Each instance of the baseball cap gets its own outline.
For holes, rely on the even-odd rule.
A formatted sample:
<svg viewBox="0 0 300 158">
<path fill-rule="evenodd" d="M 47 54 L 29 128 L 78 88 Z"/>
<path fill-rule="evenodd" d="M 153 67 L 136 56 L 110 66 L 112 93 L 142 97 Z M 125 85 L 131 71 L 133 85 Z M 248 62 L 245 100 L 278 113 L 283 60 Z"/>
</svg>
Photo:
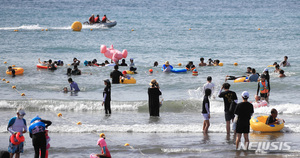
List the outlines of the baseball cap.
<svg viewBox="0 0 300 158">
<path fill-rule="evenodd" d="M 249 98 L 249 93 L 247 91 L 243 91 L 241 95 L 242 95 L 243 98 Z"/>
<path fill-rule="evenodd" d="M 17 114 L 18 113 L 21 115 L 25 115 L 26 114 L 24 109 L 20 108 L 17 110 Z"/>
</svg>

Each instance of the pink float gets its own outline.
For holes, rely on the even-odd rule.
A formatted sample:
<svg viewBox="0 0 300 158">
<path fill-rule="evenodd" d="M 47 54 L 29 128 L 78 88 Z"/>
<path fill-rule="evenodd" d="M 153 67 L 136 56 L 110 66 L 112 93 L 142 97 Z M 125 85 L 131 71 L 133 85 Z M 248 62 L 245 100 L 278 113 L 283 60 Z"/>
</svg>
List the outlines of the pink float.
<svg viewBox="0 0 300 158">
<path fill-rule="evenodd" d="M 258 108 L 268 106 L 268 103 L 264 100 L 263 100 L 256 102 L 252 103 L 254 108 Z"/>
<path fill-rule="evenodd" d="M 111 45 L 111 48 L 107 48 L 105 45 L 101 45 L 100 52 L 106 56 L 104 57 L 106 57 L 113 60 L 116 64 L 117 62 L 118 61 L 123 58 L 126 58 L 128 54 L 127 50 L 125 48 L 121 53 L 120 51 L 113 48 L 113 45 Z"/>
</svg>

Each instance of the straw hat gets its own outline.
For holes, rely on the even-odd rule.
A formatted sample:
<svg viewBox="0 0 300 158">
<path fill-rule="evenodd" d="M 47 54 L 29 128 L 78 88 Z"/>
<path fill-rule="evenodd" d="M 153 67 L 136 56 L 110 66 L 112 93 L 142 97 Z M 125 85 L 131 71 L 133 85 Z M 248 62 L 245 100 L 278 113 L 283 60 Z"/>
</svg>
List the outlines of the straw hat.
<svg viewBox="0 0 300 158">
<path fill-rule="evenodd" d="M 156 80 L 154 79 L 153 78 L 149 84 L 150 86 L 158 84 Z"/>
<path fill-rule="evenodd" d="M 169 63 L 169 61 L 167 61 L 163 64 L 167 65 L 171 65 Z"/>
</svg>

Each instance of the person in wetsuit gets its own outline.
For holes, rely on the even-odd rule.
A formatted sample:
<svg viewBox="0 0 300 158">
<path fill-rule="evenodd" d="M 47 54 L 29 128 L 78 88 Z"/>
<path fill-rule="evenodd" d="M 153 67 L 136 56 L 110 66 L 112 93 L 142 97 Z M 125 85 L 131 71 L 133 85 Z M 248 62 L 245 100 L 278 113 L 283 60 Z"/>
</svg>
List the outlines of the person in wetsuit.
<svg viewBox="0 0 300 158">
<path fill-rule="evenodd" d="M 34 147 L 35 153 L 35 154 L 34 158 L 39 158 L 39 151 L 41 151 L 41 158 L 45 158 L 47 141 L 46 142 L 46 137 L 45 132 L 46 128 L 52 124 L 52 122 L 50 121 L 41 119 L 39 116 L 37 116 L 31 120 L 31 124 L 29 128 L 29 132 L 30 136 L 32 139 L 32 143 Z"/>
</svg>

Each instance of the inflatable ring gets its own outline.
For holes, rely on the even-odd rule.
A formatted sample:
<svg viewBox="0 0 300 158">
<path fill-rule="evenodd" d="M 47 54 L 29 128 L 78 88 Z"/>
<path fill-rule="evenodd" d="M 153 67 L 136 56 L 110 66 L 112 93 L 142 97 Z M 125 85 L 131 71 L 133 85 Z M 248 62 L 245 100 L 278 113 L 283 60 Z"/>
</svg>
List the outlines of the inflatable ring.
<svg viewBox="0 0 300 158">
<path fill-rule="evenodd" d="M 284 123 L 282 121 L 278 126 L 277 124 L 273 125 L 269 125 L 265 124 L 268 117 L 269 116 L 254 116 L 256 117 L 252 117 L 250 121 L 250 126 L 254 131 L 267 132 L 274 132 L 279 131 L 284 127 Z"/>
<path fill-rule="evenodd" d="M 10 138 L 11 143 L 15 145 L 18 145 L 25 141 L 25 140 L 24 136 L 20 136 L 20 132 L 16 133 L 18 134 L 12 134 Z"/>
<path fill-rule="evenodd" d="M 273 65 L 269 65 L 266 67 L 276 67 Z"/>
<path fill-rule="evenodd" d="M 261 107 L 268 106 L 268 104 L 265 100 L 261 100 L 263 101 L 257 102 L 252 103 L 254 108 L 260 108 Z"/>
<path fill-rule="evenodd" d="M 129 74 L 135 74 L 135 72 L 134 71 L 126 70 L 126 73 Z"/>
<path fill-rule="evenodd" d="M 44 69 L 48 69 L 48 66 L 43 64 L 37 64 L 37 68 Z M 57 65 L 54 66 L 57 68 Z"/>
<path fill-rule="evenodd" d="M 246 82 L 246 77 L 241 77 L 236 79 L 235 78 L 234 83 L 242 82 Z"/>
<path fill-rule="evenodd" d="M 127 79 L 123 79 L 123 82 L 121 78 L 120 80 L 120 83 L 125 84 L 136 84 L 136 78 L 135 80 L 132 76 L 130 79 L 125 78 Z"/>
<path fill-rule="evenodd" d="M 15 70 L 15 75 L 18 75 L 23 74 L 24 70 L 23 68 L 19 67 L 14 67 L 11 69 Z M 6 74 L 11 75 L 12 75 L 12 71 L 7 70 L 6 73 Z"/>
</svg>

